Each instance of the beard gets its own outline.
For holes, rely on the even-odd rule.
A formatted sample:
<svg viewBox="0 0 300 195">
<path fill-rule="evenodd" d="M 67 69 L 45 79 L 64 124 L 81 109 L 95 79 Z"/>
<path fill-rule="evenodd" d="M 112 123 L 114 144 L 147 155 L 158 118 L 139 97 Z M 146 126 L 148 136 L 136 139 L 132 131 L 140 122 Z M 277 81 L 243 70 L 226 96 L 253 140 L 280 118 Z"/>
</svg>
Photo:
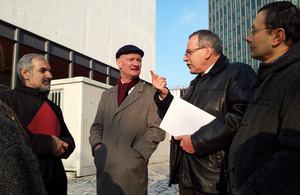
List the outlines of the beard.
<svg viewBox="0 0 300 195">
<path fill-rule="evenodd" d="M 44 80 L 43 83 L 39 86 L 37 88 L 38 90 L 42 92 L 46 92 L 50 91 L 50 79 L 48 83 L 44 83 Z"/>
<path fill-rule="evenodd" d="M 29 82 L 32 86 L 34 86 L 35 89 L 37 89 L 42 92 L 46 92 L 50 91 L 50 86 L 51 80 L 49 79 L 44 79 L 42 80 L 42 84 L 38 86 L 34 85 L 31 78 L 30 77 Z"/>
</svg>

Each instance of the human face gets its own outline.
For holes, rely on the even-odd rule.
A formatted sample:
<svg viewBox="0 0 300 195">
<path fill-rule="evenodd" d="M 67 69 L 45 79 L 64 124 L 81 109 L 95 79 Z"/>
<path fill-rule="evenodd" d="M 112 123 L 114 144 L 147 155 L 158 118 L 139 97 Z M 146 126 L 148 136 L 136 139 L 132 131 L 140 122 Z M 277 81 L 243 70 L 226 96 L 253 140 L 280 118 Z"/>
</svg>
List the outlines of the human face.
<svg viewBox="0 0 300 195">
<path fill-rule="evenodd" d="M 272 47 L 272 37 L 269 31 L 271 29 L 267 29 L 265 23 L 265 19 L 266 15 L 264 11 L 260 11 L 262 12 L 259 12 L 256 18 L 253 23 L 252 28 L 252 34 L 249 34 L 246 40 L 250 45 L 250 47 L 251 57 L 258 60 L 265 61 L 269 59 L 274 55 L 273 53 L 274 49 Z"/>
<path fill-rule="evenodd" d="M 44 60 L 38 57 L 34 57 L 31 61 L 31 62 L 33 65 L 33 66 L 30 72 L 27 71 L 24 73 L 25 77 L 24 76 L 25 80 L 26 86 L 33 88 L 39 89 L 40 91 L 45 92 L 50 90 L 50 84 L 52 79 L 51 68 L 47 61 Z"/>
<path fill-rule="evenodd" d="M 205 59 L 205 53 L 207 48 L 205 47 L 202 48 L 201 46 L 199 49 L 198 36 L 199 35 L 194 35 L 189 39 L 186 50 L 186 53 L 188 53 L 188 55 L 185 55 L 183 61 L 186 62 L 191 74 L 201 74 L 205 72 L 208 67 L 207 67 Z"/>
<path fill-rule="evenodd" d="M 127 83 L 136 78 L 139 77 L 141 71 L 142 61 L 140 54 L 130 53 L 132 54 L 124 54 L 119 57 L 116 61 L 117 64 L 120 70 L 121 76 L 123 82 Z"/>
</svg>

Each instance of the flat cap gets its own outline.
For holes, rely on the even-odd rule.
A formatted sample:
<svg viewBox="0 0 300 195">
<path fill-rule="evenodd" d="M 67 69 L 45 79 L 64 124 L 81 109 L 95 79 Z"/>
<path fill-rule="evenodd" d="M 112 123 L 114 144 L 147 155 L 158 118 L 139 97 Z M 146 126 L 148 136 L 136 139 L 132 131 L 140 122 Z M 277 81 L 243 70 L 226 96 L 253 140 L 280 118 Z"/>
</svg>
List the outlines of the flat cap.
<svg viewBox="0 0 300 195">
<path fill-rule="evenodd" d="M 121 55 L 126 54 L 128 54 L 133 53 L 140 54 L 142 58 L 144 55 L 144 54 L 143 50 L 142 50 L 136 46 L 132 45 L 126 45 L 122 47 L 116 52 L 116 59 L 118 59 Z"/>
</svg>

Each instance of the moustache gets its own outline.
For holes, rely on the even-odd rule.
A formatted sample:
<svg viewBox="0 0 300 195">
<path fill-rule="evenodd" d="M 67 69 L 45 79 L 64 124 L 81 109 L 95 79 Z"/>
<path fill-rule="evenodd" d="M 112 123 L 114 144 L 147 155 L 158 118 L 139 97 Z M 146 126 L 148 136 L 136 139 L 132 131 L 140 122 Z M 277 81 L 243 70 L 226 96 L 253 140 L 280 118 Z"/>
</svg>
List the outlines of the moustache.
<svg viewBox="0 0 300 195">
<path fill-rule="evenodd" d="M 50 84 L 51 83 L 51 79 L 43 79 L 43 81 L 41 82 L 45 83 L 46 82 Z"/>
</svg>

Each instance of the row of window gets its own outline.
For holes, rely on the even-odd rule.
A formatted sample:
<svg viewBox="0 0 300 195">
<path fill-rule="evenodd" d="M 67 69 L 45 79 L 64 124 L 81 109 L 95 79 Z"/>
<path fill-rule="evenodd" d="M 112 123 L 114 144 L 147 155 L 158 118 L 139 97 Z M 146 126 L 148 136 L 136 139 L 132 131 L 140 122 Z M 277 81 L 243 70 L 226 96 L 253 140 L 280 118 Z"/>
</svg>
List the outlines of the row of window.
<svg viewBox="0 0 300 195">
<path fill-rule="evenodd" d="M 209 0 L 209 28 L 214 32 L 219 35 L 223 43 L 224 53 L 230 60 L 235 61 L 240 61 L 249 64 L 256 70 L 258 69 L 258 61 L 254 60 L 250 57 L 250 53 L 248 49 L 248 45 L 246 43 L 247 32 L 251 29 L 252 24 L 256 16 L 257 11 L 265 4 L 274 2 L 274 0 L 253 0 L 249 1 L 245 0 Z M 299 6 L 299 0 L 292 0 L 291 2 Z"/>
<path fill-rule="evenodd" d="M 87 77 L 97 81 L 111 85 L 116 85 L 118 79 L 120 75 L 119 70 L 75 51 L 41 37 L 0 20 L 0 42 L 4 50 L 5 62 L 5 69 L 0 72 L 0 83 L 11 88 L 15 87 L 17 77 L 16 74 L 16 66 L 19 59 L 24 55 L 30 53 L 38 53 L 46 56 L 52 68 L 53 79 L 57 79 L 70 78 L 80 76 Z"/>
</svg>

